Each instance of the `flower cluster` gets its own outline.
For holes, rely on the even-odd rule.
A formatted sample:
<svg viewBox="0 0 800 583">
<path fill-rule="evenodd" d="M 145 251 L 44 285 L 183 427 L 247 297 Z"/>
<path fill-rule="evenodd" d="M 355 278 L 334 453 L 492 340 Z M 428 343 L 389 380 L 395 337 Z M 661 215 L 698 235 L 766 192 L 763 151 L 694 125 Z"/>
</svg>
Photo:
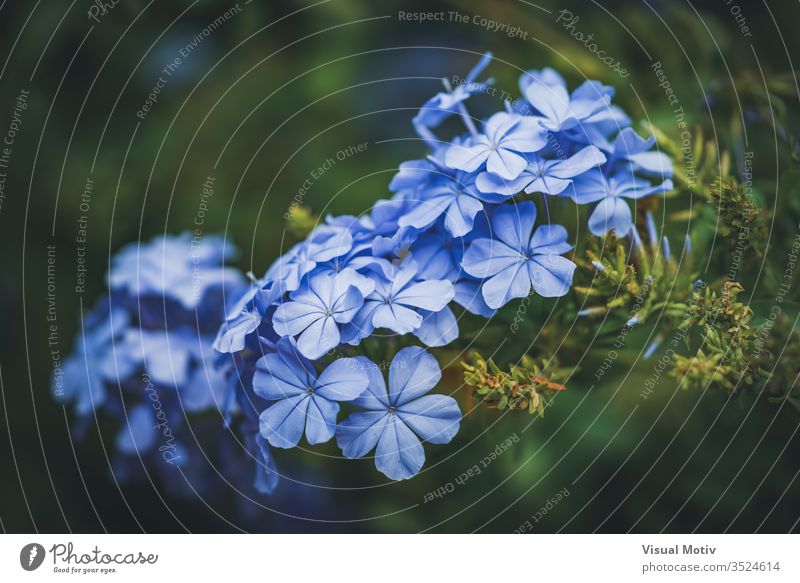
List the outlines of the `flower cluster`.
<svg viewBox="0 0 800 583">
<path fill-rule="evenodd" d="M 363 457 L 373 451 L 376 468 L 392 480 L 408 479 L 421 471 L 425 456 L 421 440 L 437 445 L 451 441 L 459 428 L 462 413 L 453 397 L 427 394 L 442 377 L 438 361 L 422 346 L 407 346 L 393 355 L 387 383 L 378 365 L 356 351 L 379 336 L 412 334 L 427 348 L 443 347 L 460 337 L 454 303 L 473 315 L 489 318 L 512 300 L 533 294 L 547 298 L 561 297 L 570 290 L 576 265 L 565 255 L 573 249 L 566 227 L 550 222 L 550 198 L 595 205 L 587 221 L 591 233 L 637 236 L 628 202 L 672 189 L 670 160 L 632 130 L 628 116 L 611 102 L 613 88 L 589 80 L 570 93 L 563 78 L 551 69 L 524 72 L 520 79 L 521 99 L 484 119 L 472 118 L 465 105 L 493 81 L 477 81 L 492 58 L 488 53 L 461 83 L 429 99 L 413 119 L 413 127 L 430 150 L 424 158 L 403 162 L 388 187 L 391 195 L 362 216 L 329 216 L 242 291 L 228 308 L 219 292 L 239 287 L 239 277 L 222 266 L 226 256 L 224 242 L 207 240 L 199 249 L 185 237 L 159 239 L 149 246 L 124 248 L 111 267 L 109 299 L 88 322 L 70 367 L 70 387 L 66 396 L 84 416 L 111 400 L 109 386 L 119 385 L 119 395 L 136 391 L 137 375 L 144 371 L 164 396 L 164 406 L 193 412 L 218 406 L 227 428 L 237 423 L 251 457 L 256 460 L 256 490 L 271 493 L 279 480 L 270 448 L 290 449 L 305 439 L 312 446 L 335 439 L 345 458 Z M 117 438 L 121 450 L 142 452 L 156 447 L 159 425 L 149 402 L 132 407 L 123 402 L 129 425 Z M 450 118 L 460 119 L 466 131 L 445 140 L 436 135 Z M 210 326 L 221 323 L 212 345 L 217 354 L 213 371 L 204 365 L 211 355 Z M 536 409 L 539 404 L 530 393 L 513 405 Z M 205 278 L 198 283 L 194 268 L 204 265 Z M 343 405 L 350 414 L 339 419 Z"/>
<path fill-rule="evenodd" d="M 245 368 L 256 373 L 236 390 L 252 404 L 252 394 L 264 400 L 260 432 L 274 447 L 296 447 L 304 431 L 310 445 L 327 441 L 335 434 L 346 456 L 362 455 L 374 446 L 377 433 L 356 447 L 349 436 L 356 421 L 366 424 L 395 403 L 380 396 L 382 381 L 373 370 L 368 390 L 379 395 L 367 399 L 358 393 L 365 385 L 364 367 L 340 359 L 317 376 L 313 363 L 333 354 L 343 345 L 357 346 L 373 334 L 413 334 L 428 347 L 442 347 L 460 336 L 451 301 L 486 319 L 513 299 L 535 293 L 543 297 L 562 297 L 570 288 L 576 265 L 563 255 L 572 249 L 566 228 L 549 222 L 548 196 L 568 198 L 579 204 L 597 203 L 589 219 L 589 230 L 600 235 L 612 230 L 623 236 L 632 230 L 632 213 L 623 198 L 637 199 L 671 189 L 669 158 L 652 150 L 654 139 L 641 139 L 630 127 L 630 119 L 610 101 L 614 89 L 589 80 L 570 94 L 563 79 L 554 70 L 528 71 L 519 80 L 524 99 L 481 121 L 470 117 L 465 105 L 471 97 L 482 92 L 491 81 L 476 81 L 491 59 L 487 54 L 460 85 L 428 99 L 412 123 L 430 151 L 424 159 L 403 162 L 388 187 L 394 196 L 376 203 L 366 215 L 330 217 L 313 229 L 309 236 L 275 261 L 262 279 L 256 280 L 223 324 L 215 344 L 219 351 L 239 356 L 253 354 Z M 433 132 L 454 115 L 462 120 L 467 132 L 443 142 Z M 336 427 L 340 402 L 371 403 L 377 409 L 352 416 Z M 416 464 L 390 468 L 380 461 L 376 465 L 389 477 L 408 477 L 420 469 Z M 430 401 L 432 417 L 452 414 L 450 401 Z M 539 194 L 546 216 L 537 222 L 537 208 L 530 194 Z M 338 379 L 335 393 L 327 385 Z"/>
<path fill-rule="evenodd" d="M 212 345 L 216 331 L 222 320 L 225 294 L 238 295 L 245 282 L 238 271 L 223 265 L 236 251 L 217 236 L 194 240 L 188 232 L 178 236 L 161 236 L 146 244 L 133 243 L 123 248 L 112 260 L 108 276 L 108 293 L 85 317 L 72 354 L 65 361 L 60 375 L 54 376 L 52 390 L 58 402 L 75 406 L 76 428 L 81 434 L 101 413 L 114 418 L 120 425 L 114 440 L 119 454 L 114 473 L 124 477 L 141 460 L 155 468 L 159 471 L 178 466 L 186 472 L 190 463 L 199 462 L 200 452 L 191 452 L 198 444 L 184 431 L 188 415 L 219 409 L 224 391 L 224 376 L 215 366 L 217 355 Z"/>
</svg>

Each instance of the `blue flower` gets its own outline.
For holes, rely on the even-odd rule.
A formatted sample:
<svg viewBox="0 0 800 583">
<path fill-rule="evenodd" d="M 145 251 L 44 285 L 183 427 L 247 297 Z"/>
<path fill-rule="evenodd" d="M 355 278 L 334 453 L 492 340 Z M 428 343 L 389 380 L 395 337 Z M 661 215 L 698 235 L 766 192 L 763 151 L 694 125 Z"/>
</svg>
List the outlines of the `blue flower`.
<svg viewBox="0 0 800 583">
<path fill-rule="evenodd" d="M 606 162 L 606 157 L 599 149 L 593 146 L 587 146 L 568 158 L 561 160 L 547 160 L 535 155 L 529 156 L 527 160 L 527 166 L 515 180 L 505 180 L 490 173 L 482 173 L 477 177 L 476 184 L 479 190 L 484 193 L 496 193 L 507 197 L 515 195 L 523 191 L 527 193 L 539 192 L 551 195 L 557 195 L 564 191 L 572 182 L 574 178 Z"/>
<path fill-rule="evenodd" d="M 483 168 L 505 180 L 513 180 L 523 172 L 529 162 L 523 154 L 537 152 L 547 144 L 546 134 L 534 118 L 502 112 L 493 115 L 485 124 L 484 133 L 472 139 L 470 144 L 454 144 L 447 150 L 445 161 L 447 166 L 467 172 L 475 172 Z"/>
<path fill-rule="evenodd" d="M 413 125 L 432 128 L 436 127 L 453 114 L 461 111 L 463 104 L 471 95 L 484 91 L 486 87 L 492 81 L 482 82 L 476 82 L 477 77 L 491 61 L 492 57 L 491 53 L 486 53 L 479 62 L 469 73 L 463 83 L 458 84 L 455 88 L 450 87 L 449 81 L 445 80 L 447 91 L 438 93 L 424 104 L 413 120 Z"/>
<path fill-rule="evenodd" d="M 591 214 L 588 223 L 590 231 L 595 235 L 601 236 L 612 230 L 620 237 L 628 234 L 633 227 L 632 213 L 625 198 L 634 200 L 672 190 L 672 181 L 668 179 L 659 185 L 653 186 L 649 181 L 635 177 L 629 170 L 624 169 L 607 178 L 600 170 L 590 171 L 575 179 L 573 190 L 566 194 L 578 204 L 586 204 L 600 201 Z"/>
<path fill-rule="evenodd" d="M 356 345 L 376 328 L 387 328 L 399 334 L 414 332 L 422 325 L 424 315 L 420 311 L 437 312 L 442 311 L 454 296 L 453 285 L 447 280 L 430 280 L 416 281 L 417 267 L 412 261 L 403 266 L 396 269 L 391 278 L 384 278 L 378 274 L 374 275 L 375 289 L 364 300 L 363 305 L 344 333 L 345 341 Z"/>
<path fill-rule="evenodd" d="M 561 225 L 541 225 L 533 232 L 536 216 L 536 208 L 532 202 L 528 201 L 518 204 L 501 206 L 494 214 L 491 221 L 493 238 L 481 238 L 473 241 L 463 257 L 463 269 L 472 276 L 483 280 L 482 293 L 486 304 L 493 309 L 498 309 L 514 298 L 526 297 L 532 288 L 540 295 L 547 297 L 557 297 L 566 294 L 571 284 L 576 264 L 560 255 L 573 248 L 567 241 L 567 230 Z"/>
<path fill-rule="evenodd" d="M 351 414 L 336 430 L 337 443 L 346 458 L 361 458 L 376 448 L 375 463 L 378 470 L 391 479 L 398 480 L 411 478 L 419 472 L 425 460 L 424 450 L 419 438 L 434 444 L 449 443 L 459 430 L 461 413 L 455 400 L 447 395 L 426 395 L 441 379 L 441 370 L 435 358 L 420 347 L 407 347 L 396 354 L 389 368 L 389 389 L 388 393 L 383 375 L 376 365 L 364 357 L 359 357 L 369 375 L 369 389 L 353 403 L 366 411 Z"/>
<path fill-rule="evenodd" d="M 297 352 L 296 346 L 291 341 L 283 340 L 278 344 L 278 351 L 261 357 L 257 363 L 252 385 L 256 394 L 274 403 L 262 412 L 260 418 L 260 433 L 272 446 L 280 448 L 296 447 L 304 431 L 309 444 L 313 445 L 326 442 L 334 435 L 340 402 L 352 401 L 364 392 L 370 380 L 360 360 L 348 358 L 340 359 L 329 365 L 318 377 L 311 363 Z"/>
<path fill-rule="evenodd" d="M 237 270 L 224 266 L 224 261 L 236 255 L 236 249 L 219 236 L 208 236 L 195 240 L 189 232 L 177 236 L 165 235 L 146 243 L 136 242 L 124 246 L 113 259 L 107 278 L 110 287 L 113 291 L 143 298 L 149 296 L 159 299 L 174 299 L 185 309 L 195 309 L 206 298 L 206 294 L 218 289 L 238 290 L 241 284 L 241 276 Z"/>
<path fill-rule="evenodd" d="M 426 185 L 418 188 L 408 198 L 411 207 L 398 221 L 399 227 L 413 227 L 417 229 L 425 229 L 432 226 L 442 215 L 444 228 L 454 237 L 461 237 L 472 231 L 476 215 L 483 211 L 483 202 L 494 202 L 491 198 L 484 195 L 475 188 L 475 175 L 463 172 L 452 172 L 447 169 L 438 173 L 432 169 L 431 173 L 432 177 Z"/>
<path fill-rule="evenodd" d="M 534 71 L 524 72 L 520 79 L 520 86 L 528 102 L 541 116 L 535 117 L 544 129 L 554 132 L 558 132 L 578 128 L 598 114 L 608 109 L 614 92 L 613 88 L 603 85 L 596 81 L 586 81 L 570 94 L 562 77 L 551 69 L 545 69 L 540 72 Z"/>
<path fill-rule="evenodd" d="M 418 267 L 417 278 L 456 281 L 461 273 L 461 260 L 466 243 L 463 239 L 458 239 L 449 235 L 441 228 L 432 228 L 420 235 L 411 247 L 411 256 Z"/>
<path fill-rule="evenodd" d="M 673 167 L 671 159 L 664 153 L 659 151 L 652 151 L 656 139 L 652 136 L 646 140 L 642 138 L 631 128 L 624 128 L 618 134 L 613 143 L 613 150 L 608 163 L 612 164 L 628 162 L 629 170 L 639 172 L 651 176 L 668 178 L 673 176 Z"/>
<path fill-rule="evenodd" d="M 273 317 L 273 328 L 281 336 L 298 336 L 297 347 L 305 357 L 316 360 L 339 344 L 341 338 L 339 325 L 349 323 L 361 307 L 364 299 L 362 294 L 346 275 L 333 277 L 328 274 L 321 274 L 311 277 L 307 284 L 290 294 L 291 301 L 285 301 L 279 305 Z"/>
</svg>

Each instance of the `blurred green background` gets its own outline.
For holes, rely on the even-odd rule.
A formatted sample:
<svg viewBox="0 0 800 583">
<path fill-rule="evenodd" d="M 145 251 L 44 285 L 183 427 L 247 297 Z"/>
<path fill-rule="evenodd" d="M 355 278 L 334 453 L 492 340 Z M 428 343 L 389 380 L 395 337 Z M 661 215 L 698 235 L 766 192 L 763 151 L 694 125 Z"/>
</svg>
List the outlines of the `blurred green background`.
<svg viewBox="0 0 800 583">
<path fill-rule="evenodd" d="M 363 152 L 338 160 L 313 183 L 302 201 L 318 213 L 362 213 L 383 196 L 398 163 L 423 153 L 409 123 L 419 105 L 441 88 L 440 78 L 464 75 L 486 49 L 498 58 L 489 71 L 499 87 L 515 95 L 519 70 L 554 66 L 574 85 L 589 77 L 618 87 L 615 99 L 635 120 L 646 119 L 674 137 L 676 120 L 645 54 L 663 63 L 690 121 L 735 153 L 731 79 L 786 74 L 800 55 L 793 27 L 800 13 L 795 3 L 740 3 L 751 36 L 743 36 L 730 5 L 722 1 L 681 2 L 417 1 L 240 2 L 235 12 L 192 48 L 166 82 L 143 120 L 137 115 L 165 67 L 234 4 L 223 2 L 124 2 L 90 20 L 91 2 L 6 2 L 0 9 L 0 134 L 4 134 L 21 91 L 30 92 L 13 142 L 0 215 L 3 242 L 0 356 L 3 414 L 0 418 L 0 518 L 4 531 L 229 531 L 514 531 L 529 522 L 532 532 L 785 531 L 798 527 L 798 411 L 764 402 L 743 403 L 712 390 L 701 395 L 680 390 L 664 376 L 649 399 L 639 396 L 654 362 L 639 362 L 629 373 L 626 352 L 604 381 L 589 392 L 587 378 L 573 383 L 543 418 L 480 409 L 467 416 L 453 444 L 426 448 L 426 469 L 409 483 L 386 484 L 369 460 L 337 460 L 333 442 L 309 452 L 278 452 L 278 464 L 292 477 L 318 487 L 299 487 L 286 480 L 261 509 L 228 493 L 205 500 L 175 498 L 148 483 L 117 485 L 110 478 L 105 449 L 114 447 L 93 429 L 83 443 L 72 444 L 67 430 L 69 413 L 50 400 L 46 246 L 55 244 L 57 327 L 60 350 L 69 352 L 80 314 L 102 293 L 110 254 L 128 242 L 193 228 L 203 183 L 213 175 L 215 192 L 204 218 L 204 231 L 225 233 L 242 251 L 236 265 L 259 275 L 288 244 L 282 216 L 312 171 L 350 146 L 367 144 Z M 756 181 L 766 191 L 777 186 L 772 129 L 755 123 L 749 148 L 759 150 Z M 622 80 L 555 21 L 563 8 L 580 17 L 577 26 L 631 73 Z M 86 291 L 76 294 L 78 218 L 87 214 Z M 456 11 L 470 22 L 403 22 L 398 12 Z M 514 434 L 520 440 L 462 485 L 457 479 Z M 512 38 L 472 22 L 475 15 L 521 27 L 526 38 Z M 484 97 L 472 113 L 487 114 L 499 105 Z M 88 178 L 94 182 L 88 209 L 80 207 Z M 605 353 L 601 349 L 582 366 L 591 373 Z M 447 493 L 426 503 L 426 494 L 441 488 Z M 449 370 L 448 378 L 458 383 L 458 370 Z"/>
</svg>

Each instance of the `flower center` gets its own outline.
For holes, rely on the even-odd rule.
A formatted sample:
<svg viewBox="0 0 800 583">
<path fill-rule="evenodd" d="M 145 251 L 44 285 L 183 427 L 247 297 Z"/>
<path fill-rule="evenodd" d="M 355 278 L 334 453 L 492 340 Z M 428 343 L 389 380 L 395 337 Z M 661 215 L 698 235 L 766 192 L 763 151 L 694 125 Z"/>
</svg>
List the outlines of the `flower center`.
<svg viewBox="0 0 800 583">
<path fill-rule="evenodd" d="M 309 397 L 310 396 L 314 394 L 314 390 L 312 386 L 311 388 L 310 386 L 306 388 L 306 393 Z"/>
<path fill-rule="evenodd" d="M 333 314 L 332 310 L 329 307 L 326 311 L 327 316 L 332 316 Z"/>
<path fill-rule="evenodd" d="M 396 412 L 396 406 L 394 405 L 390 405 L 388 409 L 389 414 L 395 414 Z"/>
</svg>

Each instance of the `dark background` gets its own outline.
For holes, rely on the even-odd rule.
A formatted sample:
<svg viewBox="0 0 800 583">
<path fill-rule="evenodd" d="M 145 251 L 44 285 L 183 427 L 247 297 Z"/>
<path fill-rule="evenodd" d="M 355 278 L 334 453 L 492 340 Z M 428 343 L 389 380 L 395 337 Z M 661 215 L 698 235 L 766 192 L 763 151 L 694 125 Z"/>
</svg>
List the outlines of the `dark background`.
<svg viewBox="0 0 800 583">
<path fill-rule="evenodd" d="M 58 336 L 61 353 L 69 352 L 81 313 L 102 293 L 109 256 L 125 243 L 192 227 L 203 183 L 212 172 L 217 181 L 204 226 L 206 232 L 225 232 L 242 250 L 237 266 L 261 274 L 286 244 L 282 215 L 311 171 L 345 147 L 367 142 L 367 151 L 338 162 L 315 183 L 303 202 L 319 213 L 361 213 L 382 196 L 399 162 L 422 154 L 409 122 L 417 107 L 441 87 L 439 78 L 465 74 L 486 49 L 498 58 L 489 71 L 500 87 L 515 94 L 519 70 L 554 65 L 574 86 L 587 77 L 617 86 L 616 100 L 637 120 L 646 118 L 673 136 L 676 122 L 643 49 L 663 64 L 690 120 L 731 149 L 731 78 L 788 73 L 799 56 L 795 29 L 800 11 L 794 2 L 739 2 L 752 36 L 743 37 L 726 2 L 550 2 L 492 1 L 413 2 L 338 0 L 316 3 L 254 0 L 202 41 L 169 80 L 144 121 L 135 116 L 162 70 L 192 38 L 233 5 L 225 2 L 122 2 L 95 23 L 88 18 L 89 1 L 9 1 L 0 6 L 0 135 L 5 133 L 19 91 L 31 91 L 20 132 L 15 136 L 0 219 L 2 258 L 0 281 L 0 406 L 0 520 L 3 531 L 371 531 L 513 531 L 565 488 L 570 492 L 534 526 L 534 532 L 785 531 L 798 527 L 798 410 L 760 400 L 744 402 L 710 389 L 701 394 L 679 390 L 672 379 L 662 378 L 650 399 L 638 396 L 653 362 L 616 367 L 600 387 L 571 385 L 542 419 L 481 409 L 465 418 L 459 435 L 450 446 L 426 447 L 426 470 L 410 482 L 387 485 L 369 461 L 337 460 L 335 443 L 307 451 L 278 452 L 278 462 L 289 477 L 260 508 L 227 491 L 212 496 L 176 497 L 149 483 L 115 484 L 108 471 L 113 431 L 91 429 L 82 443 L 70 440 L 68 412 L 50 399 L 46 282 L 48 244 L 56 247 Z M 512 23 L 528 32 L 527 39 L 513 39 L 473 24 L 398 22 L 397 13 L 441 10 Z M 632 73 L 623 81 L 554 22 L 563 7 L 580 17 L 579 30 L 595 33 L 596 42 Z M 88 176 L 95 180 L 88 225 L 86 292 L 76 295 L 76 237 L 81 195 Z M 451 482 L 515 432 L 521 440 L 481 473 L 442 498 L 423 505 L 424 495 Z M 765 191 L 775 188 L 777 172 L 770 128 L 764 128 L 756 182 Z"/>
</svg>

